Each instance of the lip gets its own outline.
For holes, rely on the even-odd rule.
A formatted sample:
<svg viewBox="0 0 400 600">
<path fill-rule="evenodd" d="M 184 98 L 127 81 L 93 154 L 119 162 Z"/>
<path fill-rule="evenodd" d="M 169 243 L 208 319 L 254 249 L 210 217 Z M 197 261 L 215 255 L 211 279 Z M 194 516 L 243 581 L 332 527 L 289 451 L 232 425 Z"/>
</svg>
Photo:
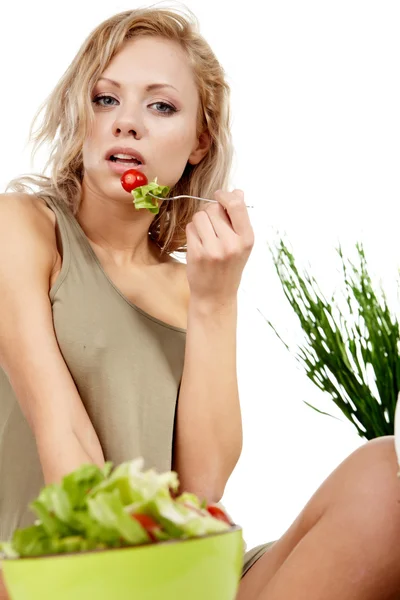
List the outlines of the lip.
<svg viewBox="0 0 400 600">
<path fill-rule="evenodd" d="M 107 152 L 105 156 L 105 160 L 109 160 L 112 155 L 119 154 L 125 154 L 131 156 L 141 161 L 142 165 L 146 164 L 145 163 L 145 160 L 141 153 L 132 148 L 128 147 L 111 147 Z"/>
<path fill-rule="evenodd" d="M 112 171 L 119 174 L 123 174 L 124 173 L 132 168 L 136 170 L 141 171 L 143 172 L 144 168 L 145 165 L 138 165 L 134 167 L 131 167 L 127 165 L 122 163 L 114 162 L 107 160 L 107 163 Z"/>
</svg>

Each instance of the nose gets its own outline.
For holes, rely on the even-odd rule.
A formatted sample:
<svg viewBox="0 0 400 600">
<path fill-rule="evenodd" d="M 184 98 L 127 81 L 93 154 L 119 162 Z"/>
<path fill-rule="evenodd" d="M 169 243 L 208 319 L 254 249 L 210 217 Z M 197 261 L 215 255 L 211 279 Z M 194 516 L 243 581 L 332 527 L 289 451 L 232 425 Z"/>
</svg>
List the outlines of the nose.
<svg viewBox="0 0 400 600">
<path fill-rule="evenodd" d="M 139 117 L 135 117 L 131 111 L 130 113 L 126 113 L 117 115 L 113 125 L 113 132 L 115 136 L 128 136 L 132 135 L 136 139 L 140 139 L 143 134 L 143 126 L 140 122 Z"/>
</svg>

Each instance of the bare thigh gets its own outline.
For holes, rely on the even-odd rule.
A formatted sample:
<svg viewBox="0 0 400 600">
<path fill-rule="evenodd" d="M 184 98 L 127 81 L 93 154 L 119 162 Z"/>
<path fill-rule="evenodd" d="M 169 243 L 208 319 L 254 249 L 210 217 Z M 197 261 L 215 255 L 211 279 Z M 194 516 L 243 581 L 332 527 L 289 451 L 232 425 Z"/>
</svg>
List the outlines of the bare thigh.
<svg viewBox="0 0 400 600">
<path fill-rule="evenodd" d="M 3 579 L 2 574 L 1 567 L 0 570 L 0 600 L 8 600 L 8 596 Z"/>
<path fill-rule="evenodd" d="M 395 454 L 393 437 L 377 439 L 362 446 L 342 463 L 321 486 L 289 529 L 248 571 L 241 582 L 237 600 L 285 600 L 290 597 L 299 600 L 329 600 L 333 599 L 350 600 L 382 600 L 400 598 L 400 483 L 397 477 L 398 466 Z"/>
</svg>

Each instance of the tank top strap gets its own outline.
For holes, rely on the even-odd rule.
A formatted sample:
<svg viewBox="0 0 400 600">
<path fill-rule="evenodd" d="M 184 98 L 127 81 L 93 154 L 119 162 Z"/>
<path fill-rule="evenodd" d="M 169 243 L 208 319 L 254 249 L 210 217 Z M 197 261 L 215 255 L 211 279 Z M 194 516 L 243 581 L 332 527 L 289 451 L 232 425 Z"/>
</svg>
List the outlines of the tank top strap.
<svg viewBox="0 0 400 600">
<path fill-rule="evenodd" d="M 63 253 L 70 253 L 74 256 L 80 253 L 79 260 L 83 256 L 92 263 L 93 253 L 90 244 L 87 238 L 72 211 L 62 200 L 51 198 L 43 198 L 48 206 L 52 209 L 56 216 L 57 222 L 60 232 L 61 240 L 66 246 L 65 251 L 63 248 Z"/>
<path fill-rule="evenodd" d="M 62 261 L 61 271 L 54 285 L 50 291 L 50 299 L 54 300 L 55 295 L 68 274 L 75 280 L 77 285 L 88 283 L 94 277 L 101 282 L 102 278 L 99 272 L 99 268 L 98 261 L 88 239 L 85 235 L 77 220 L 73 214 L 71 209 L 60 199 L 41 196 L 47 205 L 55 213 L 61 243 Z"/>
</svg>

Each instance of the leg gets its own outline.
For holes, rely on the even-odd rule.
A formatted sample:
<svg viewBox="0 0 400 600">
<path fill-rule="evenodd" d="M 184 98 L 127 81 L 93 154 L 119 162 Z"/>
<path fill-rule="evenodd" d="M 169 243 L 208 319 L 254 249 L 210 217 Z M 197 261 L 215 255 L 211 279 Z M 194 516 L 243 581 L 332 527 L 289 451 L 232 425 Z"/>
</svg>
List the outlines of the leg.
<svg viewBox="0 0 400 600">
<path fill-rule="evenodd" d="M 398 468 L 393 437 L 375 439 L 361 447 L 342 463 L 322 485 L 284 536 L 258 560 L 242 579 L 237 600 L 369 600 L 400 600 L 400 482 L 397 477 Z"/>
<path fill-rule="evenodd" d="M 0 568 L 0 600 L 8 600 L 9 596 L 8 598 L 7 590 L 6 590 L 2 575 L 2 572 Z"/>
</svg>

